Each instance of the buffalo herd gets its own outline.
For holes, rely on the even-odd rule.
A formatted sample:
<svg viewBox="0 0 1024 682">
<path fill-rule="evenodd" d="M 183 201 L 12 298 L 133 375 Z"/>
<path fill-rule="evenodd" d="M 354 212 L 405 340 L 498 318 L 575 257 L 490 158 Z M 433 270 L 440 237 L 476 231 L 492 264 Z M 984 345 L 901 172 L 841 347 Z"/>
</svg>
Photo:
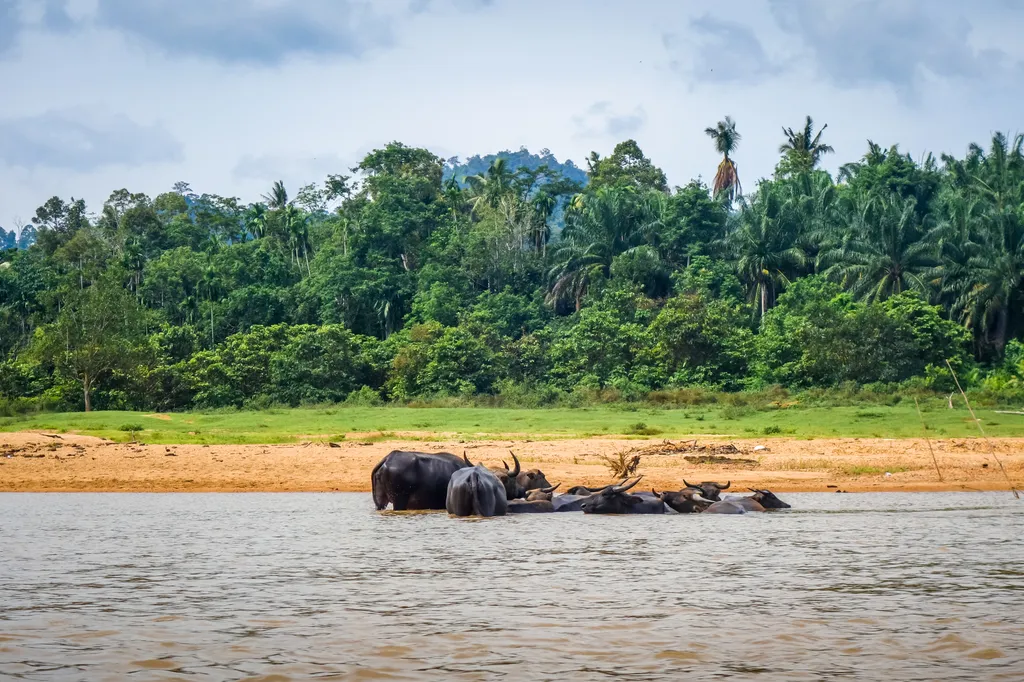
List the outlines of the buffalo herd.
<svg viewBox="0 0 1024 682">
<path fill-rule="evenodd" d="M 582 512 L 586 514 L 662 514 L 667 512 L 686 513 L 737 514 L 791 508 L 769 490 L 749 489 L 753 495 L 721 497 L 721 492 L 730 488 L 731 481 L 724 484 L 708 481 L 692 484 L 684 480 L 684 487 L 678 491 L 634 491 L 643 475 L 602 487 L 573 486 L 560 495 L 555 493 L 561 484 L 551 485 L 539 469 L 523 470 L 515 454 L 510 452 L 514 467 L 503 462 L 501 468 L 472 463 L 464 453 L 462 459 L 450 453 L 428 453 L 396 450 L 385 456 L 372 471 L 372 494 L 376 509 L 383 510 L 390 504 L 395 511 L 414 510 L 447 510 L 450 515 L 462 517 L 473 516 L 489 517 L 523 513 Z"/>
</svg>

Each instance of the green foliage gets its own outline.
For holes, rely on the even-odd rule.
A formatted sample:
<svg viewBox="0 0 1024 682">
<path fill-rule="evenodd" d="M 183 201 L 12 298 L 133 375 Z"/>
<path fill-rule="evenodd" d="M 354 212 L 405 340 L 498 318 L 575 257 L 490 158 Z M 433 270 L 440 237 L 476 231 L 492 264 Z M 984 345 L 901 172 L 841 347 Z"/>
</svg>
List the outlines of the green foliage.
<svg viewBox="0 0 1024 682">
<path fill-rule="evenodd" d="M 712 188 L 696 180 L 670 190 L 665 174 L 629 139 L 605 157 L 592 153 L 586 178 L 576 166 L 522 150 L 457 162 L 396 142 L 370 152 L 348 176 L 334 175 L 296 190 L 276 181 L 255 204 L 216 194 L 195 194 L 184 182 L 155 198 L 117 188 L 94 215 L 80 199 L 50 198 L 11 247 L 11 233 L 0 232 L 0 410 L 6 413 L 83 408 L 161 410 L 438 400 L 447 404 L 582 405 L 621 400 L 673 405 L 716 403 L 712 390 L 767 387 L 832 392 L 855 399 L 894 400 L 894 385 L 919 392 L 952 390 L 947 359 L 982 403 L 1024 399 L 1021 340 L 1024 330 L 1024 140 L 996 134 L 986 148 L 973 144 L 964 158 L 915 161 L 895 148 L 871 144 L 861 161 L 843 166 L 837 180 L 815 167 L 828 149 L 809 117 L 801 130 L 787 129 L 777 174 L 743 197 L 735 160 L 740 136 L 729 118 L 706 131 L 722 157 Z M 728 412 L 706 414 L 711 421 L 744 422 L 749 393 L 736 393 Z"/>
</svg>

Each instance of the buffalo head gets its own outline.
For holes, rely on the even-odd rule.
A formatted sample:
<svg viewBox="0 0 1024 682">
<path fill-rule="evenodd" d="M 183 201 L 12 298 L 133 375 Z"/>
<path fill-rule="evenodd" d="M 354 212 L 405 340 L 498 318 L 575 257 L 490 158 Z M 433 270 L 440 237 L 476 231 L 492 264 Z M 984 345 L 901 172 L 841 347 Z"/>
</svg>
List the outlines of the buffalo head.
<svg viewBox="0 0 1024 682">
<path fill-rule="evenodd" d="M 641 503 L 643 498 L 627 494 L 627 491 L 636 486 L 643 477 L 639 476 L 631 483 L 627 485 L 610 485 L 591 495 L 582 502 L 581 508 L 584 513 L 605 514 L 629 514 L 631 506 Z"/>
<path fill-rule="evenodd" d="M 691 484 L 684 480 L 683 481 L 686 487 L 700 492 L 703 497 L 708 500 L 717 501 L 721 500 L 720 493 L 721 491 L 729 489 L 731 485 L 731 481 L 727 481 L 725 485 L 716 482 L 708 481 L 701 482 L 699 485 Z"/>
<path fill-rule="evenodd" d="M 560 483 L 553 486 L 526 491 L 525 498 L 528 501 L 551 501 L 554 490 L 558 488 Z"/>
<path fill-rule="evenodd" d="M 787 509 L 792 506 L 780 500 L 775 494 L 768 490 L 755 489 L 749 488 L 747 489 L 754 493 L 750 498 L 756 500 L 765 510 L 774 509 Z"/>
<path fill-rule="evenodd" d="M 698 513 L 703 511 L 714 503 L 712 500 L 704 498 L 699 491 L 691 488 L 687 488 L 678 492 L 672 492 L 668 491 L 659 493 L 652 488 L 652 493 L 677 512 L 682 513 Z"/>
<path fill-rule="evenodd" d="M 505 469 L 500 469 L 496 467 L 487 467 L 499 480 L 505 488 L 507 501 L 524 497 L 525 491 L 521 485 L 519 485 L 517 478 L 521 472 L 521 465 L 514 453 L 511 453 L 514 463 L 514 469 L 508 471 L 507 464 Z M 464 460 L 468 465 L 473 466 L 469 459 L 464 450 Z"/>
</svg>

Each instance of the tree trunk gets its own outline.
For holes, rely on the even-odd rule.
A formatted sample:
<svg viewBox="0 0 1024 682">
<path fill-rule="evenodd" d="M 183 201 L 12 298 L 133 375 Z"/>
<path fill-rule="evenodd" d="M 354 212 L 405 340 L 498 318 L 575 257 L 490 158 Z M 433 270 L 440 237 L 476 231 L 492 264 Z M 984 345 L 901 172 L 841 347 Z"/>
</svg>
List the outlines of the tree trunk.
<svg viewBox="0 0 1024 682">
<path fill-rule="evenodd" d="M 760 300 L 761 298 L 760 310 L 761 318 L 763 318 L 767 310 L 768 304 L 768 289 L 766 283 L 762 283 L 760 289 Z"/>
<path fill-rule="evenodd" d="M 89 374 L 83 375 L 83 384 L 84 400 L 85 412 L 91 412 L 91 386 Z"/>
<path fill-rule="evenodd" d="M 996 318 L 995 337 L 994 342 L 998 357 L 1002 358 L 1007 341 L 1008 317 L 1008 311 L 1006 306 L 1002 306 L 998 312 Z"/>
</svg>

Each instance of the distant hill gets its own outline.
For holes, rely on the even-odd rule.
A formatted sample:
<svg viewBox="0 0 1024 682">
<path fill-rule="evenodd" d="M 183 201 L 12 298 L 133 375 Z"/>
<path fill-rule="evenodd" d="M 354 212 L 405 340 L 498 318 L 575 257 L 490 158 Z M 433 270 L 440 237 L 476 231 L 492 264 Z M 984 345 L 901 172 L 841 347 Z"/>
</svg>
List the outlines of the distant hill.
<svg viewBox="0 0 1024 682">
<path fill-rule="evenodd" d="M 577 183 L 582 187 L 586 186 L 589 179 L 585 171 L 576 166 L 570 159 L 560 163 L 546 147 L 537 154 L 533 154 L 525 147 L 521 147 L 519 151 L 514 152 L 506 150 L 484 156 L 476 155 L 460 162 L 457 157 L 445 163 L 443 171 L 443 181 L 454 177 L 461 187 L 466 187 L 465 177 L 486 173 L 495 159 L 504 158 L 509 168 L 513 172 L 522 166 L 532 171 L 542 165 L 547 165 L 551 170 L 560 172 L 565 178 Z M 564 225 L 564 208 L 567 199 L 563 197 L 556 206 L 549 220 L 553 235 L 559 234 Z"/>
<path fill-rule="evenodd" d="M 561 172 L 563 176 L 584 186 L 588 183 L 587 174 L 570 160 L 561 163 L 548 149 L 543 149 L 537 154 L 531 153 L 525 146 L 515 152 L 507 150 L 484 156 L 476 155 L 460 161 L 456 157 L 445 164 L 443 174 L 444 181 L 454 176 L 461 186 L 465 186 L 465 177 L 485 173 L 493 162 L 499 158 L 505 159 L 510 170 L 514 171 L 522 166 L 532 171 L 542 165 L 546 165 L 553 170 Z"/>
</svg>

